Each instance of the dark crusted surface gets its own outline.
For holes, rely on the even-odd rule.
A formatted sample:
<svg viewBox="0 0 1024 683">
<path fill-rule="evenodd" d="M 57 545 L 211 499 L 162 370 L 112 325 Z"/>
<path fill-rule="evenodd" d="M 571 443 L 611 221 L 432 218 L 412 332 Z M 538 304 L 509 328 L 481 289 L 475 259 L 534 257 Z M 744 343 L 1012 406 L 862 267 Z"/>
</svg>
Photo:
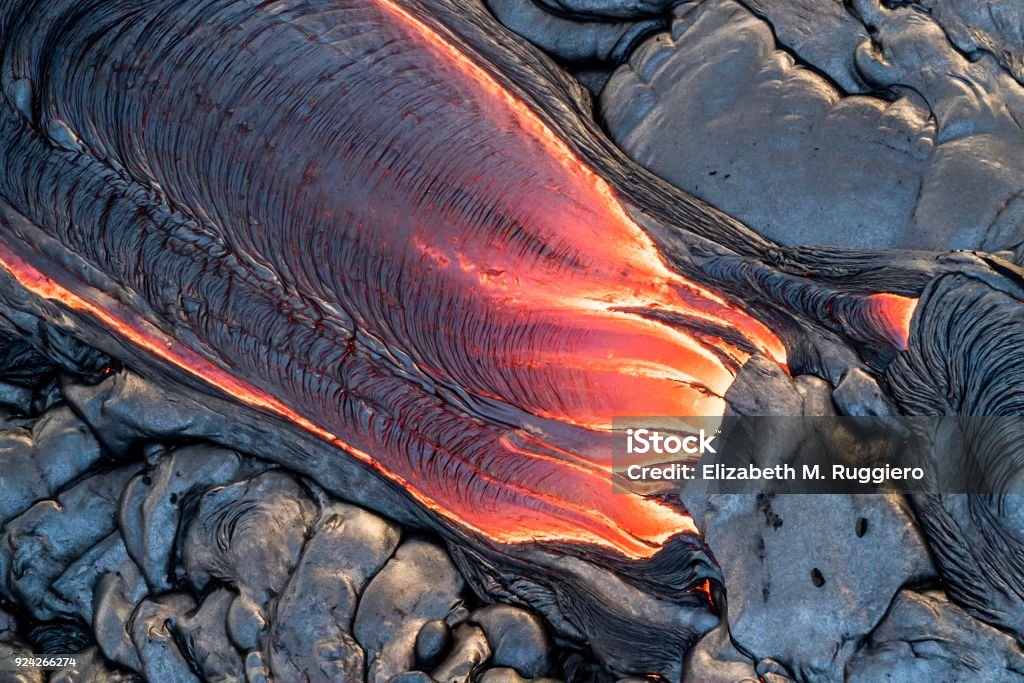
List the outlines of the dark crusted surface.
<svg viewBox="0 0 1024 683">
<path fill-rule="evenodd" d="M 1022 240 L 1022 181 L 1024 90 L 992 57 L 963 53 L 946 39 L 953 17 L 948 3 L 932 18 L 912 8 L 887 11 L 870 2 L 855 3 L 862 17 L 831 1 L 784 2 L 711 0 L 681 6 L 670 30 L 646 41 L 612 77 L 600 96 L 600 114 L 611 135 L 630 156 L 665 179 L 741 219 L 762 234 L 789 244 L 828 244 L 878 247 L 1015 249 Z"/>
<path fill-rule="evenodd" d="M 280 681 L 386 681 L 405 672 L 431 671 L 441 680 L 466 680 L 492 669 L 505 678 L 517 671 L 529 679 L 558 672 L 562 666 L 552 651 L 548 628 L 536 614 L 509 605 L 487 606 L 466 590 L 464 581 L 438 538 L 404 534 L 401 527 L 364 509 L 336 500 L 312 483 L 255 458 L 209 444 L 170 445 L 151 440 L 164 407 L 150 391 L 147 403 L 110 391 L 105 407 L 127 400 L 137 420 L 121 427 L 147 443 L 145 461 L 136 449 L 133 464 L 112 469 L 112 454 L 94 443 L 74 446 L 68 439 L 88 440 L 99 423 L 83 422 L 62 402 L 40 415 L 26 415 L 28 452 L 0 448 L 1 471 L 48 471 L 52 493 L 37 491 L 35 504 L 24 503 L 21 482 L 0 479 L 0 498 L 4 503 L 0 564 L 4 599 L 17 601 L 17 614 L 0 611 L 0 639 L 4 654 L 80 653 L 77 666 L 52 676 L 55 681 L 129 681 L 136 670 L 151 681 L 252 680 L 267 674 Z M 47 470 L 47 462 L 81 451 L 95 454 L 80 472 Z M 437 643 L 429 657 L 415 647 L 437 623 L 456 634 Z M 12 439 L 26 430 L 10 417 L 0 426 L 0 435 Z M 201 410 L 192 416 L 199 421 L 212 417 Z"/>
</svg>

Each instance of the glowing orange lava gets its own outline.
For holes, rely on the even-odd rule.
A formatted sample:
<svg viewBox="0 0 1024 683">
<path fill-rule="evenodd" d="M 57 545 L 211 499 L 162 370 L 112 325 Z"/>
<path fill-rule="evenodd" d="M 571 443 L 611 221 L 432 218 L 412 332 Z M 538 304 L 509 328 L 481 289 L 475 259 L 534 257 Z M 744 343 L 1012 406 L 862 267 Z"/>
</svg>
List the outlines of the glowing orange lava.
<svg viewBox="0 0 1024 683">
<path fill-rule="evenodd" d="M 654 555 L 664 542 L 676 534 L 697 532 L 691 518 L 657 502 L 630 495 L 607 496 L 610 486 L 608 479 L 595 472 L 560 462 L 556 464 L 562 472 L 575 470 L 580 476 L 566 478 L 558 484 L 571 497 L 552 499 L 549 504 L 557 504 L 564 514 L 556 516 L 539 509 L 517 506 L 504 510 L 496 510 L 472 504 L 442 506 L 415 484 L 383 466 L 379 460 L 339 438 L 265 392 L 237 378 L 150 325 L 126 313 L 122 316 L 113 313 L 123 307 L 96 291 L 93 296 L 103 304 L 89 301 L 47 277 L 0 243 L 0 266 L 18 281 L 25 289 L 39 297 L 90 315 L 126 340 L 243 403 L 279 416 L 351 454 L 403 488 L 418 502 L 458 526 L 501 543 L 513 544 L 540 541 L 573 541 L 610 547 L 629 557 L 640 558 Z M 614 504 L 615 520 L 574 501 L 602 497 Z"/>
<path fill-rule="evenodd" d="M 377 1 L 418 45 L 432 53 L 432 61 L 452 70 L 438 75 L 459 100 L 474 98 L 477 116 L 487 118 L 490 139 L 509 139 L 502 160 L 509 168 L 530 168 L 534 181 L 524 187 L 509 180 L 500 195 L 511 205 L 535 242 L 549 246 L 547 255 L 536 256 L 501 234 L 489 239 L 465 238 L 478 226 L 460 223 L 463 216 L 438 214 L 435 206 L 411 213 L 413 257 L 445 284 L 437 290 L 470 292 L 496 314 L 488 318 L 495 337 L 514 338 L 520 330 L 513 321 L 529 321 L 532 336 L 549 340 L 493 352 L 472 338 L 461 337 L 455 342 L 480 347 L 473 357 L 484 380 L 445 366 L 445 358 L 428 359 L 425 366 L 475 392 L 514 402 L 534 414 L 598 430 L 608 430 L 615 415 L 721 415 L 725 407 L 722 398 L 734 378 L 722 355 L 741 365 L 750 354 L 725 341 L 640 316 L 638 310 L 653 310 L 709 326 L 737 331 L 755 348 L 784 365 L 787 357 L 782 343 L 766 326 L 713 292 L 669 269 L 648 235 L 629 217 L 608 183 L 582 162 L 533 110 L 428 25 L 392 0 Z M 494 369 L 513 386 L 502 393 L 491 390 L 489 369 Z M 455 176 L 464 185 L 480 184 L 479 177 Z M 391 260 L 411 260 L 400 252 Z"/>
<path fill-rule="evenodd" d="M 872 294 L 868 298 L 870 309 L 869 313 L 874 319 L 882 321 L 890 336 L 890 341 L 901 350 L 906 350 L 910 334 L 911 322 L 918 303 L 918 299 L 887 293 Z"/>
</svg>

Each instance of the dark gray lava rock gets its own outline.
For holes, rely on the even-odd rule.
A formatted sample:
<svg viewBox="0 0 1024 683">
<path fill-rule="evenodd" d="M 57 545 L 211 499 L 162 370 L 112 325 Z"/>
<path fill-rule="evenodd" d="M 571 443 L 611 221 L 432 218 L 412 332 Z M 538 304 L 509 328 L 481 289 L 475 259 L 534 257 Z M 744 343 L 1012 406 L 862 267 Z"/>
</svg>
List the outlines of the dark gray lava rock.
<svg viewBox="0 0 1024 683">
<path fill-rule="evenodd" d="M 15 614 L 0 607 L 0 642 L 11 642 L 17 639 L 21 629 L 21 622 Z"/>
<path fill-rule="evenodd" d="M 98 462 L 102 456 L 98 441 L 82 420 L 78 418 L 68 406 L 60 405 L 46 411 L 34 425 L 32 432 L 35 462 L 52 495 Z"/>
<path fill-rule="evenodd" d="M 231 483 L 236 477 L 252 475 L 256 460 L 251 458 L 243 459 L 236 452 L 208 445 L 197 444 L 177 449 L 158 459 L 155 465 L 132 479 L 125 490 L 119 510 L 119 524 L 129 553 L 142 570 L 152 590 L 157 593 L 169 590 L 175 578 L 172 565 L 176 537 L 181 523 L 183 505 L 190 494 Z M 242 474 L 243 461 L 246 466 Z"/>
<path fill-rule="evenodd" d="M 538 4 L 545 6 L 555 13 L 574 15 L 585 18 L 618 18 L 635 19 L 662 14 L 668 11 L 678 0 L 537 0 Z"/>
<path fill-rule="evenodd" d="M 889 398 L 885 395 L 878 382 L 864 371 L 855 367 L 846 374 L 833 393 L 833 399 L 841 415 L 864 417 L 897 415 L 899 411 Z"/>
<path fill-rule="evenodd" d="M 96 588 L 101 578 L 109 573 L 132 579 L 138 575 L 138 568 L 128 555 L 124 544 L 120 535 L 115 532 L 105 538 L 68 566 L 62 574 L 53 584 L 53 592 L 60 596 L 71 608 L 74 614 L 86 623 L 92 623 Z"/>
<path fill-rule="evenodd" d="M 737 650 L 731 641 L 726 619 L 715 628 L 709 632 L 686 654 L 683 683 L 758 683 L 758 675 L 755 669 L 754 662 Z"/>
<path fill-rule="evenodd" d="M 32 504 L 49 496 L 49 490 L 37 466 L 34 457 L 32 436 L 30 430 L 23 428 L 13 428 L 0 431 L 0 520 L 7 521 L 28 509 Z"/>
<path fill-rule="evenodd" d="M 3 667 L 0 671 L 0 683 L 43 683 L 47 680 L 43 671 L 36 669 L 16 669 L 13 663 L 13 658 L 31 653 L 31 650 L 18 643 L 0 642 L 0 663 Z"/>
<path fill-rule="evenodd" d="M 777 363 L 758 354 L 751 357 L 741 368 L 725 396 L 728 414 L 745 416 L 788 415 L 796 416 L 804 414 L 804 399 L 791 378 Z"/>
<path fill-rule="evenodd" d="M 201 440 L 285 466 L 291 471 L 308 476 L 334 495 L 379 512 L 398 522 L 416 524 L 424 515 L 399 492 L 375 476 L 355 459 L 340 457 L 336 447 L 312 436 L 304 440 L 263 416 L 240 408 L 237 404 L 205 393 L 146 380 L 123 368 L 95 385 L 65 378 L 62 387 L 66 400 L 85 421 L 110 453 L 118 456 L 133 457 L 141 450 L 152 454 L 153 445 L 179 442 L 184 439 Z"/>
<path fill-rule="evenodd" d="M 532 0 L 487 0 L 488 6 L 502 24 L 547 52 L 565 61 L 586 63 L 601 62 L 620 63 L 639 40 L 665 24 L 662 18 L 642 17 L 634 21 L 609 19 L 603 21 L 594 16 L 577 19 L 568 17 L 565 13 L 551 12 Z"/>
<path fill-rule="evenodd" d="M 398 674 L 415 669 L 415 641 L 420 630 L 427 621 L 445 618 L 461 601 L 465 583 L 443 547 L 421 538 L 413 538 L 401 544 L 393 557 L 370 582 L 364 593 L 356 614 L 354 633 L 367 655 L 367 680 L 373 683 L 385 683 Z"/>
<path fill-rule="evenodd" d="M 452 629 L 444 620 L 436 619 L 427 622 L 422 626 L 416 638 L 415 645 L 416 663 L 424 669 L 430 670 L 436 667 L 447 653 L 452 643 Z"/>
<path fill-rule="evenodd" d="M 0 407 L 13 413 L 24 416 L 30 413 L 33 396 L 33 392 L 31 388 L 7 382 L 0 382 Z"/>
<path fill-rule="evenodd" d="M 19 603 L 35 618 L 42 621 L 79 616 L 76 607 L 53 589 L 53 585 L 68 569 L 114 531 L 118 499 L 127 481 L 138 469 L 138 465 L 129 465 L 112 471 L 91 476 L 60 494 L 56 499 L 39 502 L 6 525 L 0 541 L 0 592 Z"/>
<path fill-rule="evenodd" d="M 550 678 L 527 679 L 520 676 L 515 669 L 497 667 L 486 670 L 476 679 L 476 683 L 562 683 L 556 679 Z"/>
<path fill-rule="evenodd" d="M 859 44 L 868 38 L 867 29 L 846 9 L 842 0 L 746 0 L 745 5 L 758 15 L 766 19 L 771 26 L 780 46 L 825 74 L 846 93 L 857 93 L 869 90 L 856 69 L 854 55 Z"/>
<path fill-rule="evenodd" d="M 142 666 L 141 671 L 148 681 L 173 681 L 177 683 L 198 683 L 200 680 L 195 674 L 178 648 L 171 629 L 171 624 L 195 607 L 195 601 L 188 595 L 171 593 L 155 598 L 147 598 L 138 605 L 131 621 L 130 632 Z"/>
<path fill-rule="evenodd" d="M 925 542 L 902 498 L 894 495 L 714 495 L 694 502 L 703 508 L 699 527 L 722 570 L 728 603 L 728 621 L 733 641 L 756 660 L 777 660 L 799 680 L 841 680 L 843 668 L 859 643 L 882 619 L 893 597 L 906 584 L 936 576 Z"/>
<path fill-rule="evenodd" d="M 235 646 L 251 655 L 259 645 L 261 637 L 268 628 L 268 618 L 262 607 L 243 595 L 238 595 L 231 604 L 228 611 L 227 626 L 228 635 Z M 257 652 L 261 659 L 262 666 L 262 654 Z"/>
<path fill-rule="evenodd" d="M 31 427 L 13 427 L 0 431 L 0 520 L 6 521 L 23 512 L 34 503 L 57 494 L 68 483 L 85 472 L 102 458 L 99 444 L 83 422 L 66 406 L 56 406 L 43 414 Z"/>
<path fill-rule="evenodd" d="M 551 674 L 551 664 L 549 657 L 551 643 L 542 621 L 537 615 L 522 609 L 508 605 L 492 605 L 473 612 L 471 621 L 479 625 L 485 633 L 493 653 L 491 664 L 497 667 L 506 667 L 514 669 L 525 678 L 537 678 Z"/>
<path fill-rule="evenodd" d="M 393 677 L 392 677 L 388 683 L 438 683 L 433 677 L 422 671 L 410 671 L 408 672 L 404 672 Z"/>
<path fill-rule="evenodd" d="M 21 627 L 20 620 L 13 614 L 0 608 L 0 683 L 41 683 L 45 680 L 42 672 L 37 670 L 18 670 L 13 660 L 16 657 L 30 655 L 37 651 L 32 645 L 24 641 L 20 635 Z"/>
<path fill-rule="evenodd" d="M 847 663 L 845 680 L 849 683 L 873 683 L 877 681 L 942 681 L 950 683 L 977 681 L 994 681 L 1007 682 L 1024 680 L 1024 653 L 1011 636 L 973 618 L 939 591 L 917 592 L 906 590 L 898 594 L 885 618 L 869 636 L 865 645 Z"/>
<path fill-rule="evenodd" d="M 122 371 L 97 384 L 84 383 L 65 378 L 61 385 L 66 399 L 85 420 L 110 453 L 128 458 L 136 446 L 148 441 L 196 436 L 216 431 L 217 416 L 202 411 L 196 403 L 145 380 L 130 371 Z"/>
<path fill-rule="evenodd" d="M 237 587 L 241 596 L 249 599 L 265 612 L 269 602 L 283 591 L 302 551 L 309 528 L 316 516 L 315 503 L 294 478 L 278 469 L 242 482 L 210 490 L 200 497 L 194 517 L 188 521 L 182 555 L 187 574 L 194 587 L 200 591 L 214 578 Z"/>
<path fill-rule="evenodd" d="M 193 612 L 171 619 L 169 626 L 182 650 L 205 679 L 215 681 L 243 681 L 244 672 L 242 657 L 232 644 L 227 633 L 227 614 L 236 593 L 224 588 L 219 588 L 207 595 L 200 606 Z"/>
<path fill-rule="evenodd" d="M 1024 84 L 1024 5 L 1014 0 L 922 0 L 919 4 L 928 8 L 943 27 L 952 42 L 961 50 L 969 54 L 983 49 L 995 56 L 1003 66 L 1009 70 L 1020 83 Z"/>
<path fill-rule="evenodd" d="M 939 245 L 957 248 L 978 248 L 993 251 L 1017 246 L 1021 240 L 1021 227 L 1024 217 L 1024 157 L 1021 153 L 1024 88 L 991 59 L 972 60 L 952 47 L 942 26 L 930 15 L 908 6 L 888 11 L 876 0 L 857 0 L 854 4 L 864 23 L 872 30 L 872 41 L 863 43 L 857 53 L 857 66 L 869 83 L 899 91 L 909 88 L 927 101 L 937 128 L 936 146 L 922 181 L 921 192 L 914 215 L 913 246 Z M 942 242 L 932 242 L 935 236 L 947 236 Z"/>
<path fill-rule="evenodd" d="M 270 676 L 269 668 L 264 661 L 262 653 L 254 651 L 246 654 L 245 664 L 246 678 L 247 683 L 272 683 Z"/>
<path fill-rule="evenodd" d="M 794 378 L 794 384 L 803 401 L 802 415 L 811 416 L 833 416 L 837 414 L 836 408 L 833 399 L 833 391 L 831 386 L 824 380 L 818 377 L 810 375 L 801 375 Z"/>
<path fill-rule="evenodd" d="M 140 671 L 142 666 L 130 634 L 130 622 L 136 606 L 146 596 L 147 588 L 140 571 L 136 567 L 134 571 L 106 573 L 99 581 L 94 594 L 92 628 L 99 648 L 105 657 L 121 666 L 134 671 Z"/>
<path fill-rule="evenodd" d="M 269 664 L 276 679 L 327 683 L 340 680 L 364 680 L 366 667 L 364 651 L 352 636 L 351 630 L 360 596 L 373 576 L 383 567 L 398 545 L 400 530 L 393 524 L 362 509 L 339 502 L 325 502 L 319 519 L 313 529 L 298 564 L 277 604 L 270 633 Z"/>
<path fill-rule="evenodd" d="M 471 678 L 491 655 L 491 648 L 484 632 L 480 627 L 466 623 L 456 628 L 454 632 L 454 645 L 450 653 L 438 668 L 431 672 L 431 676 L 441 683 L 469 683 Z"/>
<path fill-rule="evenodd" d="M 136 675 L 117 669 L 110 664 L 94 646 L 74 655 L 76 659 L 75 666 L 56 670 L 50 675 L 49 683 L 136 683 L 140 680 Z"/>
<path fill-rule="evenodd" d="M 634 159 L 669 181 L 746 222 L 761 233 L 789 244 L 830 244 L 924 248 L 1009 248 L 1021 241 L 1024 210 L 1024 141 L 1018 121 L 1024 120 L 1024 89 L 996 64 L 970 61 L 951 47 L 938 23 L 913 9 L 883 10 L 870 1 L 854 3 L 865 19 L 862 23 L 843 18 L 837 3 L 755 1 L 750 3 L 778 23 L 781 38 L 809 61 L 853 87 L 851 60 L 861 81 L 898 94 L 892 102 L 866 95 L 846 96 L 817 72 L 800 67 L 789 54 L 777 49 L 772 27 L 735 0 L 707 0 L 676 19 L 670 33 L 657 35 L 639 47 L 610 80 L 600 95 L 602 117 L 614 140 Z"/>
<path fill-rule="evenodd" d="M 890 103 L 866 96 L 843 98 L 833 86 L 812 71 L 797 67 L 790 56 L 776 49 L 771 27 L 734 0 L 708 0 L 674 23 L 670 34 L 661 34 L 643 44 L 612 77 L 600 96 L 601 114 L 613 139 L 633 158 L 667 180 L 739 218 L 764 235 L 792 244 L 847 244 L 851 246 L 899 245 L 911 223 L 920 180 L 933 144 L 927 109 L 909 99 Z"/>
</svg>

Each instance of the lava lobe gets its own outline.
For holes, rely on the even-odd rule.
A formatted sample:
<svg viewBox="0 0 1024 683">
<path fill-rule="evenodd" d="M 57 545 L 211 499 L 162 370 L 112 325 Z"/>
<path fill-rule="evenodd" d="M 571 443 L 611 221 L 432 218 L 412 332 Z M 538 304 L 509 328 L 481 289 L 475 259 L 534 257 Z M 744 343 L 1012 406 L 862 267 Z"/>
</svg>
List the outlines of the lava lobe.
<svg viewBox="0 0 1024 683">
<path fill-rule="evenodd" d="M 130 8 L 110 7 L 92 26 L 60 1 L 7 12 L 11 36 L 37 12 L 56 18 L 64 47 L 59 52 L 11 39 L 5 54 L 6 90 L 14 106 L 4 121 L 4 134 L 17 141 L 8 157 L 2 184 L 3 195 L 31 227 L 3 239 L 3 266 L 34 294 L 64 303 L 155 356 L 251 404 L 285 417 L 352 452 L 448 520 L 500 542 L 567 540 L 600 544 L 630 556 L 649 556 L 670 536 L 693 528 L 686 516 L 657 502 L 611 493 L 606 435 L 613 415 L 722 415 L 724 394 L 739 366 L 755 351 L 785 363 L 784 346 L 766 326 L 717 294 L 671 270 L 604 181 L 522 101 L 435 28 L 391 0 L 356 2 L 218 3 L 200 20 L 186 5 L 168 2 L 147 27 L 133 22 Z M 53 215 L 38 194 L 57 173 L 68 179 L 50 191 L 64 194 L 69 215 Z M 64 245 L 76 258 L 56 258 L 41 243 Z"/>
</svg>

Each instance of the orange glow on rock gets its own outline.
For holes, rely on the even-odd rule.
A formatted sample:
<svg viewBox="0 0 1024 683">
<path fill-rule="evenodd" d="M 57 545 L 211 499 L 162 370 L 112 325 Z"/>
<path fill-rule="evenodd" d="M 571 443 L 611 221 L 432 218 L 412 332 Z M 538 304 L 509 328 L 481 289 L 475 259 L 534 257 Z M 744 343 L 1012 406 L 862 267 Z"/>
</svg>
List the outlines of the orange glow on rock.
<svg viewBox="0 0 1024 683">
<path fill-rule="evenodd" d="M 547 481 L 547 496 L 538 499 L 536 505 L 513 505 L 503 508 L 477 504 L 473 501 L 447 501 L 444 506 L 407 479 L 382 464 L 380 460 L 336 436 L 267 393 L 239 379 L 143 321 L 115 313 L 121 306 L 109 299 L 97 304 L 71 291 L 37 270 L 0 243 L 0 267 L 14 277 L 25 289 L 39 297 L 93 317 L 111 331 L 168 364 L 182 370 L 236 400 L 289 421 L 317 437 L 344 450 L 405 489 L 417 502 L 462 528 L 501 543 L 512 544 L 543 541 L 570 541 L 607 546 L 631 558 L 651 557 L 673 535 L 697 532 L 691 518 L 655 501 L 625 494 L 610 496 L 611 486 L 607 473 L 558 460 L 545 461 L 533 453 L 527 453 L 535 467 L 542 481 Z M 106 299 L 102 294 L 96 293 L 96 299 Z M 526 491 L 528 497 L 537 491 Z"/>
<path fill-rule="evenodd" d="M 637 311 L 647 309 L 738 331 L 754 348 L 784 365 L 787 357 L 782 343 L 765 325 L 713 292 L 669 269 L 648 235 L 628 215 L 609 184 L 580 160 L 534 111 L 436 31 L 392 0 L 377 0 L 413 40 L 432 53 L 433 61 L 453 71 L 443 77 L 456 92 L 470 82 L 478 116 L 486 117 L 495 137 L 507 136 L 515 142 L 502 148 L 521 167 L 531 167 L 537 181 L 521 189 L 513 182 L 502 188 L 502 198 L 522 210 L 534 240 L 547 248 L 537 255 L 500 234 L 488 239 L 472 239 L 473 226 L 437 221 L 434 209 L 413 215 L 410 240 L 416 260 L 446 284 L 441 290 L 471 293 L 495 314 L 488 320 L 508 326 L 494 336 L 515 337 L 520 329 L 512 321 L 529 321 L 534 338 L 542 334 L 547 341 L 508 349 L 477 349 L 474 360 L 507 376 L 516 390 L 499 393 L 465 373 L 455 381 L 479 394 L 512 401 L 534 414 L 601 431 L 609 428 L 614 415 L 722 415 L 724 394 L 734 378 L 720 354 L 742 364 L 750 355 L 732 344 L 642 317 Z M 438 359 L 424 363 L 436 375 L 459 375 Z M 470 186 L 479 179 L 467 176 L 461 182 Z"/>
<path fill-rule="evenodd" d="M 710 580 L 705 579 L 705 580 L 695 586 L 695 590 L 696 590 L 704 594 L 707 598 L 709 603 L 714 604 L 711 592 L 711 585 Z"/>
<path fill-rule="evenodd" d="M 889 334 L 891 342 L 901 350 L 907 350 L 910 333 L 911 322 L 918 303 L 918 299 L 887 293 L 872 294 L 868 298 L 870 314 L 873 318 L 881 321 Z"/>
</svg>

